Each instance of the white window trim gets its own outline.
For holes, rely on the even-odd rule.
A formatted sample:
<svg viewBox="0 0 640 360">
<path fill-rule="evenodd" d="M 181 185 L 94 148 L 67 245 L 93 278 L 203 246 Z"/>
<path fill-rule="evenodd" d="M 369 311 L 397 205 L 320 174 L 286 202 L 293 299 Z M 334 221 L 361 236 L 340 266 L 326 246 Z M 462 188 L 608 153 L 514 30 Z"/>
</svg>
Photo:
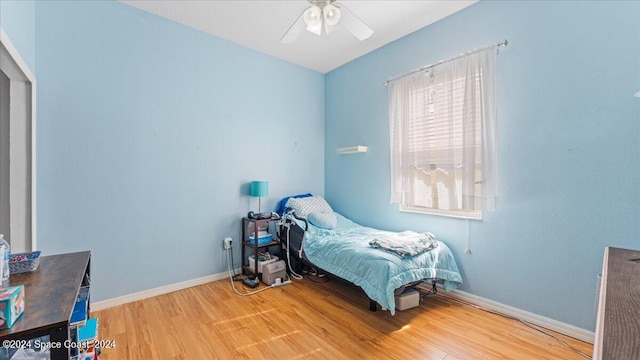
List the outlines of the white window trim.
<svg viewBox="0 0 640 360">
<path fill-rule="evenodd" d="M 481 221 L 483 219 L 483 215 L 481 211 L 475 211 L 453 210 L 445 210 L 422 207 L 410 206 L 399 205 L 399 211 L 403 212 L 433 215 L 462 219 L 479 220 Z"/>
</svg>

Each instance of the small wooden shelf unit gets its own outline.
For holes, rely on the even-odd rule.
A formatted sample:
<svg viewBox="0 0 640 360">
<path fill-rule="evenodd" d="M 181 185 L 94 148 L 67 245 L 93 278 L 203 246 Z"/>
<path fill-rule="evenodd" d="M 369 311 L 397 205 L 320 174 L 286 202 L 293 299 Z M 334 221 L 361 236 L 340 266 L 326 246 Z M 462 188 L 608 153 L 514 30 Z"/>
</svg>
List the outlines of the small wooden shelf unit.
<svg viewBox="0 0 640 360">
<path fill-rule="evenodd" d="M 244 274 L 252 274 L 257 276 L 258 268 L 258 253 L 260 249 L 267 249 L 273 246 L 278 246 L 278 257 L 282 252 L 282 244 L 275 234 L 273 236 L 273 240 L 269 243 L 262 245 L 257 245 L 258 241 L 258 232 L 260 227 L 266 226 L 268 230 L 270 222 L 281 220 L 277 217 L 273 217 L 265 219 L 253 219 L 246 217 L 242 217 L 242 269 Z M 247 254 L 246 250 L 247 248 L 252 249 L 254 257 L 254 264 L 253 268 L 249 267 L 248 256 L 252 254 Z M 253 223 L 254 227 L 254 241 L 250 241 L 248 226 Z"/>
</svg>

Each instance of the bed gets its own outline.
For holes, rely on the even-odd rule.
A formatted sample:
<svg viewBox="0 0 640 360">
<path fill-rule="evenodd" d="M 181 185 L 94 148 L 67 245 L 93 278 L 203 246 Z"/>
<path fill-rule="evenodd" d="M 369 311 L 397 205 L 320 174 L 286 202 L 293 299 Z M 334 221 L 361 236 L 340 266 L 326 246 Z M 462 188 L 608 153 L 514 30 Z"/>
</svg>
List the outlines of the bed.
<svg viewBox="0 0 640 360">
<path fill-rule="evenodd" d="M 395 291 L 408 284 L 413 284 L 426 280 L 438 280 L 447 292 L 462 285 L 462 278 L 452 253 L 445 243 L 435 240 L 436 247 L 417 255 L 403 258 L 395 254 L 371 247 L 369 243 L 372 239 L 382 238 L 395 235 L 395 233 L 362 226 L 335 212 L 327 205 L 306 207 L 298 204 L 304 202 L 312 202 L 312 196 L 305 200 L 291 202 L 285 198 L 289 216 L 285 214 L 285 219 L 290 219 L 290 225 L 283 225 L 280 230 L 280 236 L 289 248 L 289 260 L 295 269 L 297 261 L 325 271 L 361 287 L 369 298 L 395 315 Z M 318 211 L 331 221 L 328 225 L 317 219 Z M 317 202 L 325 201 L 320 197 L 313 197 Z M 293 218 L 292 214 L 301 215 Z"/>
</svg>

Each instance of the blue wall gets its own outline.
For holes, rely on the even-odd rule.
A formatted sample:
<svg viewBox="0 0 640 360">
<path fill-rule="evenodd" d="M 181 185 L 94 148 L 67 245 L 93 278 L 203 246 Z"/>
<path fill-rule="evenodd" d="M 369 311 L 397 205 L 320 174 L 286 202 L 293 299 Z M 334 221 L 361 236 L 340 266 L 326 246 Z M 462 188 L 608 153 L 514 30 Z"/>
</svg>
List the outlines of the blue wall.
<svg viewBox="0 0 640 360">
<path fill-rule="evenodd" d="M 565 2 L 483 1 L 326 74 L 325 86 L 325 194 L 335 209 L 362 224 L 393 230 L 431 231 L 451 246 L 459 263 L 465 282 L 461 290 L 590 330 L 595 328 L 594 305 L 597 276 L 601 270 L 603 251 L 606 245 L 640 249 L 640 100 L 632 96 L 640 87 L 640 2 Z M 500 50 L 498 58 L 498 107 L 501 190 L 501 202 L 498 211 L 486 213 L 480 222 L 398 212 L 397 205 L 389 205 L 389 150 L 387 88 L 381 84 L 385 79 L 468 50 L 496 43 L 508 38 L 509 46 Z M 366 145 L 371 148 L 364 154 L 341 156 L 334 153 L 336 147 Z M 472 254 L 466 256 L 467 232 Z"/>
<path fill-rule="evenodd" d="M 248 196 L 248 183 L 253 180 L 269 180 L 269 198 L 262 205 L 272 209 L 281 196 L 306 191 L 322 194 L 324 190 L 324 76 L 116 2 L 71 2 L 43 1 L 36 4 L 38 99 L 38 170 L 37 175 L 39 248 L 46 254 L 92 250 L 93 300 L 101 300 L 226 271 L 226 261 L 221 240 L 229 235 L 235 239 L 236 266 L 240 259 L 240 217 L 259 205 Z"/>
<path fill-rule="evenodd" d="M 14 1 L 16 0 L 0 0 L 0 25 L 4 30 L 32 72 L 35 73 L 35 6 L 34 1 L 26 0 Z"/>
<path fill-rule="evenodd" d="M 453 248 L 466 281 L 462 290 L 587 329 L 594 328 L 593 301 L 604 246 L 640 248 L 640 121 L 640 101 L 630 96 L 640 88 L 640 2 L 482 2 L 354 61 L 324 76 L 115 2 L 0 1 L 1 24 L 38 78 L 38 236 L 40 249 L 49 254 L 92 249 L 95 301 L 225 271 L 226 264 L 221 244 L 225 236 L 239 237 L 239 217 L 258 204 L 247 196 L 250 180 L 270 180 L 269 208 L 283 195 L 308 191 L 325 194 L 335 209 L 363 224 L 394 230 L 431 230 Z M 507 38 L 511 44 L 499 54 L 498 97 L 502 191 L 500 208 L 479 222 L 397 212 L 397 205 L 389 205 L 389 152 L 386 79 L 410 69 Z M 335 147 L 369 145 L 368 154 L 337 156 Z M 473 254 L 463 254 L 468 241 Z M 241 251 L 236 241 L 236 264 Z"/>
</svg>

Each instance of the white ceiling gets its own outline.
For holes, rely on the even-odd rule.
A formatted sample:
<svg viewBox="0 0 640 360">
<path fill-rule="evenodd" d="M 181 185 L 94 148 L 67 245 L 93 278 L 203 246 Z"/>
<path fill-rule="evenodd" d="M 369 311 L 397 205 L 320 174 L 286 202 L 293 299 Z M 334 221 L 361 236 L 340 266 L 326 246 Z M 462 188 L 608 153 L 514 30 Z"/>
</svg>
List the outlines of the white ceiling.
<svg viewBox="0 0 640 360">
<path fill-rule="evenodd" d="M 473 4 L 478 0 L 400 1 L 341 0 L 341 4 L 346 7 L 374 30 L 373 36 L 363 41 L 359 41 L 345 29 L 341 29 L 328 35 L 324 33 L 319 36 L 305 30 L 294 44 L 282 44 L 280 39 L 303 11 L 311 5 L 305 0 L 238 0 L 234 1 L 156 0 L 120 0 L 121 2 L 258 51 L 322 73 L 328 72 L 348 62 Z"/>
</svg>

